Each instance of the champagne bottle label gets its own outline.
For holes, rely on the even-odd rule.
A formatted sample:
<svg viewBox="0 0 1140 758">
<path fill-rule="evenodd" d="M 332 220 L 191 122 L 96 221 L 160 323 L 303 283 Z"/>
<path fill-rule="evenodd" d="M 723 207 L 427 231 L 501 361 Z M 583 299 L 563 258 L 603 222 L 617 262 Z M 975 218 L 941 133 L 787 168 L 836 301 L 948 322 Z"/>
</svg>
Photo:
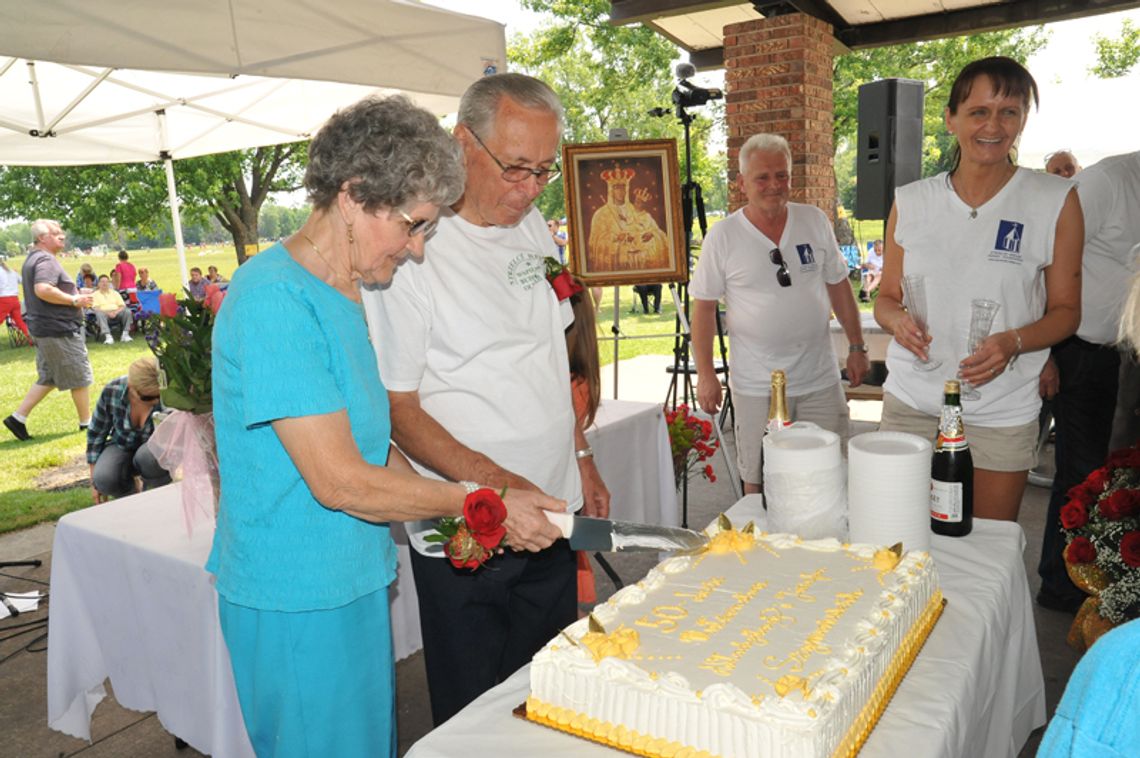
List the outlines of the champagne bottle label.
<svg viewBox="0 0 1140 758">
<path fill-rule="evenodd" d="M 936 480 L 932 480 L 930 498 L 930 513 L 932 518 L 939 521 L 950 523 L 961 523 L 963 516 L 963 484 L 959 482 L 948 482 Z"/>
</svg>

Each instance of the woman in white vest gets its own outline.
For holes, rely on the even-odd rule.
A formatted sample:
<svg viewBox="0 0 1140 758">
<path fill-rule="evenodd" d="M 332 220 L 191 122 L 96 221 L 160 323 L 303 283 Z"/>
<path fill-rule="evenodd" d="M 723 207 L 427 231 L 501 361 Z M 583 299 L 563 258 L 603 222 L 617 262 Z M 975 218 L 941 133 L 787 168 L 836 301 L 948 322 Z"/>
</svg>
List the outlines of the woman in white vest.
<svg viewBox="0 0 1140 758">
<path fill-rule="evenodd" d="M 958 377 L 979 389 L 980 399 L 963 401 L 967 435 L 975 463 L 974 514 L 983 518 L 1016 519 L 1029 469 L 1035 465 L 1039 397 L 1037 379 L 1052 346 L 1075 332 L 1080 318 L 1080 278 L 1083 220 L 1073 181 L 1017 167 L 1013 152 L 1027 119 L 1031 99 L 1036 107 L 1039 91 L 1027 69 L 1009 58 L 993 57 L 968 63 L 953 84 L 945 114 L 946 127 L 957 141 L 952 170 L 899 188 L 888 222 L 882 284 L 874 312 L 877 322 L 895 336 L 888 349 L 882 428 L 936 437 L 944 380 Z M 966 348 L 973 299 L 989 299 L 1001 304 L 988 337 L 971 355 Z M 929 324 L 924 332 L 904 308 L 901 280 L 904 274 L 924 277 Z M 913 365 L 920 357 L 942 362 L 938 370 L 917 372 Z"/>
</svg>

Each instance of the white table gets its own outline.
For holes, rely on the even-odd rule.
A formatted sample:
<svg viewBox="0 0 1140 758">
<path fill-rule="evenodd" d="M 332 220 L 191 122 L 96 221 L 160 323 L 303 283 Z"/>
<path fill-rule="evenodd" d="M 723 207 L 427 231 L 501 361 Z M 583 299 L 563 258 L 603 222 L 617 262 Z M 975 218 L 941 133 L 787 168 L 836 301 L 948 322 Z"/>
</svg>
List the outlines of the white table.
<svg viewBox="0 0 1140 758">
<path fill-rule="evenodd" d="M 203 569 L 213 537 L 213 528 L 202 524 L 187 536 L 180 505 L 180 483 L 69 514 L 58 522 L 53 549 L 48 659 L 48 719 L 50 727 L 83 739 L 90 739 L 90 714 L 105 695 L 104 681 L 110 677 L 118 703 L 133 710 L 156 711 L 163 727 L 202 752 L 226 758 L 252 756 L 237 702 L 228 655 L 217 621 L 216 597 L 211 578 Z M 615 518 L 677 525 L 680 515 L 673 482 L 669 444 L 660 405 L 604 400 L 595 427 L 587 433 L 600 471 L 611 491 Z M 399 550 L 399 576 L 390 589 L 394 647 L 398 660 L 421 647 L 417 605 L 406 543 Z"/>
<path fill-rule="evenodd" d="M 1044 686 L 1022 553 L 1025 541 L 1021 528 L 1014 523 L 976 520 L 973 533 L 965 538 L 933 537 L 932 550 L 948 606 L 860 754 L 861 758 L 894 758 L 904 752 L 908 758 L 1015 758 L 1031 731 L 1046 722 Z M 529 687 L 529 665 L 412 746 L 407 758 L 452 758 L 457 755 L 540 756 L 547 758 L 602 758 L 619 755 L 615 751 L 514 718 L 510 712 L 525 700 Z M 749 519 L 764 523 L 758 496 L 744 498 L 728 512 L 734 523 L 742 525 Z"/>
</svg>

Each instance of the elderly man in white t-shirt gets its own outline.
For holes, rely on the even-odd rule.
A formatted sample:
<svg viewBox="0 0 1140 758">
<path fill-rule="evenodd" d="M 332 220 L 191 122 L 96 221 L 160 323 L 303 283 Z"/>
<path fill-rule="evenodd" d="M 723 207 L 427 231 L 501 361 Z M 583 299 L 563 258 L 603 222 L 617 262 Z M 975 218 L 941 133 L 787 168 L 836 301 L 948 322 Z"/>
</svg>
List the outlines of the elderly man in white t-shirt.
<svg viewBox="0 0 1140 758">
<path fill-rule="evenodd" d="M 424 476 L 494 487 L 537 489 L 567 502 L 568 510 L 605 518 L 610 499 L 572 409 L 568 360 L 564 331 L 569 308 L 563 309 L 545 277 L 544 259 L 551 255 L 550 233 L 533 201 L 554 175 L 563 122 L 561 102 L 546 84 L 522 74 L 499 74 L 478 79 L 462 97 L 455 134 L 464 154 L 467 178 L 464 194 L 441 218 L 420 262 L 409 261 L 387 289 L 363 293 L 365 309 L 391 405 L 392 439 Z M 409 524 L 433 720 L 437 726 L 523 665 L 577 615 L 576 556 L 539 509 L 507 514 L 508 540 L 514 524 L 526 523 L 534 541 L 509 543 L 509 549 L 475 571 L 452 567 L 438 543 L 425 541 L 432 523 Z"/>
<path fill-rule="evenodd" d="M 724 297 L 731 348 L 730 377 L 736 423 L 737 456 L 746 493 L 761 491 L 761 444 L 766 428 L 771 372 L 780 368 L 786 373 L 789 411 L 794 420 L 811 421 L 846 438 L 848 434 L 848 411 L 829 334 L 830 313 L 834 311 L 850 344 L 846 367 L 851 386 L 858 386 L 869 369 L 857 305 L 847 281 L 847 268 L 827 216 L 815 206 L 789 202 L 791 155 L 786 139 L 777 135 L 761 134 L 752 137 L 741 147 L 739 185 L 749 203 L 709 230 L 689 291 L 695 302 L 692 323 L 692 343 L 698 375 L 698 401 L 704 412 L 717 413 L 722 399 L 721 384 L 714 370 L 712 345 L 718 300 Z"/>
</svg>

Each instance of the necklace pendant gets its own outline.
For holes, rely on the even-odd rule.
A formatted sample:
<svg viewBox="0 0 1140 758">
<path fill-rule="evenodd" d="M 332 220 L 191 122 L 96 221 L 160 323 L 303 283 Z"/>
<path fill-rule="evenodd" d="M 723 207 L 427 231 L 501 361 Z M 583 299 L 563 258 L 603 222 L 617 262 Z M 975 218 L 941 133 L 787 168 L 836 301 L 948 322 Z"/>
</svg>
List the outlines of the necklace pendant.
<svg viewBox="0 0 1140 758">
<path fill-rule="evenodd" d="M 970 213 L 970 215 L 969 213 L 971 219 L 975 219 L 977 216 L 977 209 L 975 208 L 971 208 Z"/>
</svg>

